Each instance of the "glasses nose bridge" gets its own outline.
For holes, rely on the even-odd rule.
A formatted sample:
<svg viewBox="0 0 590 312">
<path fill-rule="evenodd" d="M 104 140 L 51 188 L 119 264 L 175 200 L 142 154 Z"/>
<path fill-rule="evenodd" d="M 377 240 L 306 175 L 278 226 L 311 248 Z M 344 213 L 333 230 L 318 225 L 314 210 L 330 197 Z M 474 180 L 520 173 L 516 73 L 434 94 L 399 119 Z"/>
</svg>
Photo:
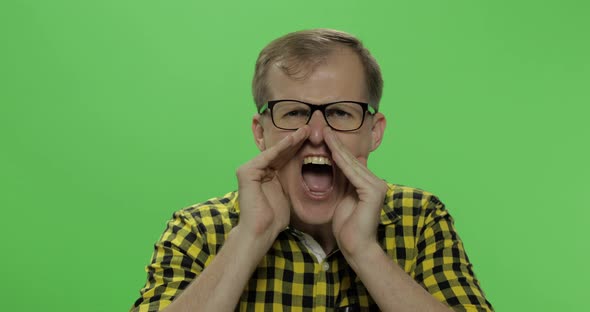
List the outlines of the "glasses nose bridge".
<svg viewBox="0 0 590 312">
<path fill-rule="evenodd" d="M 326 125 L 330 126 L 327 120 L 325 113 L 326 107 L 329 105 L 316 105 L 305 103 L 309 106 L 310 110 L 308 120 L 306 124 L 308 124 L 309 125 L 312 119 L 315 112 L 316 111 L 320 111 L 322 116 L 322 120 L 326 123 Z"/>
</svg>

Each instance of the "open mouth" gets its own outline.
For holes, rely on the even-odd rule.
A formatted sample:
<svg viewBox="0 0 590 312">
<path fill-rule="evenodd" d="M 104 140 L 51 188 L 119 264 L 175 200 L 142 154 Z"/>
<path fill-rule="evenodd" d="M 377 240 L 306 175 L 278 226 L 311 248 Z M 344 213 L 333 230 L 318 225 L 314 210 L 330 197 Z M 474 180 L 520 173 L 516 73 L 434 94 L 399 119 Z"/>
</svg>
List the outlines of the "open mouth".
<svg viewBox="0 0 590 312">
<path fill-rule="evenodd" d="M 334 175 L 332 163 L 329 158 L 322 156 L 309 156 L 304 158 L 301 171 L 304 183 L 307 189 L 312 195 L 317 196 L 327 195 L 327 193 L 331 191 L 333 187 Z"/>
</svg>

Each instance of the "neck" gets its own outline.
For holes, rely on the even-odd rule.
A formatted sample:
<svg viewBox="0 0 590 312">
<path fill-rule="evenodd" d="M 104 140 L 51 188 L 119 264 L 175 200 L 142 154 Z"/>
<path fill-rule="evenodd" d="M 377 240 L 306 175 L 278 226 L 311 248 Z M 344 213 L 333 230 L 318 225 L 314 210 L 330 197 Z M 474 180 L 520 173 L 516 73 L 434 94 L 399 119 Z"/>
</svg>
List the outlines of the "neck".
<svg viewBox="0 0 590 312">
<path fill-rule="evenodd" d="M 294 228 L 311 236 L 322 248 L 327 255 L 331 252 L 337 248 L 337 243 L 332 231 L 332 223 L 319 225 L 299 224 L 291 224 Z"/>
</svg>

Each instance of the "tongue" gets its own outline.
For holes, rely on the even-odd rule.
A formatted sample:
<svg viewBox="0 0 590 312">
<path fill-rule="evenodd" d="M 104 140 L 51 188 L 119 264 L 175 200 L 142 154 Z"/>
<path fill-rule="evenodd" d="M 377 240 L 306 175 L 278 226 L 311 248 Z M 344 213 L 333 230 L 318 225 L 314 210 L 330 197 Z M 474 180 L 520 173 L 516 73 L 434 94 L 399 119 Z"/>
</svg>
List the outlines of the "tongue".
<svg viewBox="0 0 590 312">
<path fill-rule="evenodd" d="M 314 192 L 324 192 L 329 190 L 332 185 L 332 174 L 331 170 L 304 170 L 302 174 L 305 182 L 309 189 Z"/>
</svg>

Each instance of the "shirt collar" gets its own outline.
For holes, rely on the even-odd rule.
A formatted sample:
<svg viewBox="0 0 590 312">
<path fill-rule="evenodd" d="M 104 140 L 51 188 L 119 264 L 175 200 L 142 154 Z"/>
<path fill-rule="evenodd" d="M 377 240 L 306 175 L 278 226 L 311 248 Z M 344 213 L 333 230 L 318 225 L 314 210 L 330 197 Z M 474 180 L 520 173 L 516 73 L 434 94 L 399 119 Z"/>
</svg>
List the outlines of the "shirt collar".
<svg viewBox="0 0 590 312">
<path fill-rule="evenodd" d="M 380 225 L 388 225 L 397 222 L 401 217 L 393 210 L 394 204 L 394 200 L 393 202 L 394 194 L 394 184 L 388 184 L 388 189 L 386 193 L 381 211 L 380 220 Z"/>
</svg>

